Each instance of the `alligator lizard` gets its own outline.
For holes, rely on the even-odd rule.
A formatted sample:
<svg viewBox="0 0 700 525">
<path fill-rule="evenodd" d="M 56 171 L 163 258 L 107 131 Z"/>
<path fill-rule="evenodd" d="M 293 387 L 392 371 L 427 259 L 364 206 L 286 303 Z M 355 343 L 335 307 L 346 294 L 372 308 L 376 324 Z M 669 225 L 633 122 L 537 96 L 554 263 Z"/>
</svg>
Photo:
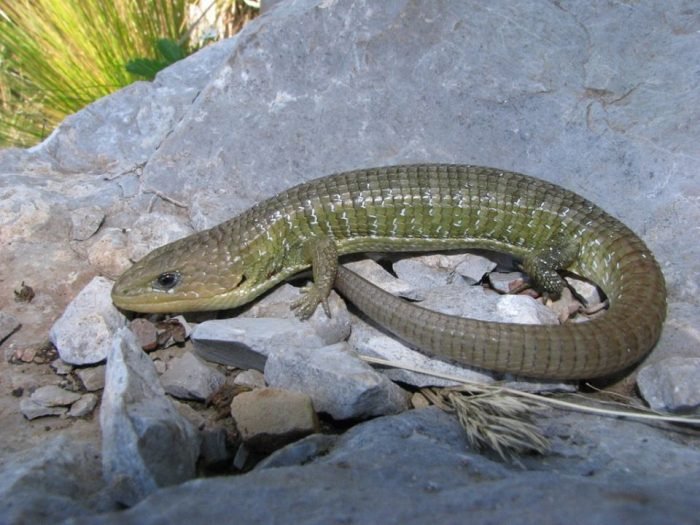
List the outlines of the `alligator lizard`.
<svg viewBox="0 0 700 525">
<path fill-rule="evenodd" d="M 581 196 L 553 184 L 512 172 L 476 166 L 427 164 L 364 169 L 332 175 L 298 185 L 256 205 L 227 222 L 156 249 L 123 274 L 113 288 L 112 297 L 117 307 L 138 312 L 176 312 L 232 308 L 249 302 L 278 283 L 311 266 L 314 280 L 293 306 L 301 318 L 309 317 L 320 303 L 327 310 L 326 298 L 334 286 L 372 319 L 429 354 L 471 366 L 532 377 L 552 379 L 580 379 L 597 377 L 623 370 L 641 359 L 658 340 L 666 310 L 665 284 L 660 268 L 645 244 L 623 224 Z M 565 284 L 558 271 L 566 269 L 599 284 L 611 303 L 605 315 L 587 322 L 547 326 L 487 322 L 439 314 L 392 297 L 337 263 L 339 255 L 369 251 L 422 251 L 464 248 L 484 248 L 514 254 L 539 290 L 556 296 Z"/>
</svg>

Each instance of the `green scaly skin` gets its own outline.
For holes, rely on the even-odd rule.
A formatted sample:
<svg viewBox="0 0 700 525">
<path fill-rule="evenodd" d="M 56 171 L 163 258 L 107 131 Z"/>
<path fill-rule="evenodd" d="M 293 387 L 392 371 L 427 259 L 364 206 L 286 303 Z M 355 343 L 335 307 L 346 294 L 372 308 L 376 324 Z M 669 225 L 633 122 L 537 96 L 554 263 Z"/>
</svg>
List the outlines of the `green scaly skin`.
<svg viewBox="0 0 700 525">
<path fill-rule="evenodd" d="M 485 369 L 545 379 L 584 379 L 607 375 L 629 367 L 648 353 L 658 339 L 666 311 L 665 283 L 659 267 L 646 245 L 623 224 L 583 198 L 556 185 L 516 173 L 475 166 L 430 164 L 375 168 L 337 174 L 304 183 L 260 203 L 225 223 L 154 250 L 121 276 L 111 294 L 119 308 L 141 312 L 176 312 L 226 309 L 246 304 L 273 286 L 312 266 L 315 281 L 293 306 L 301 318 L 308 317 L 325 300 L 333 286 L 372 319 L 430 355 Z M 589 279 L 602 287 L 611 304 L 606 314 L 589 322 L 549 326 L 522 325 L 471 320 L 429 311 L 389 295 L 337 263 L 339 255 L 368 251 L 424 251 L 466 248 L 483 248 L 511 253 L 520 259 L 538 289 L 556 295 L 564 284 L 557 271 L 566 269 Z"/>
</svg>

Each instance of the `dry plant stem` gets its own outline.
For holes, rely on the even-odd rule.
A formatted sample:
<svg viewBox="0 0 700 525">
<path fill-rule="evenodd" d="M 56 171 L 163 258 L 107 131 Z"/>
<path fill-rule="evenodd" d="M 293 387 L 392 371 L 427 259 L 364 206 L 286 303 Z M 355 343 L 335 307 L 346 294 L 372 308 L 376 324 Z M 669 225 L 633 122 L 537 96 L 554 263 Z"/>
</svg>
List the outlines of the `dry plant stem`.
<svg viewBox="0 0 700 525">
<path fill-rule="evenodd" d="M 657 413 L 648 409 L 635 408 L 623 410 L 613 410 L 589 406 L 540 395 L 502 387 L 498 387 L 510 394 L 524 398 L 530 399 L 556 407 L 568 410 L 573 410 L 614 417 L 620 417 L 689 425 L 700 425 L 700 418 L 684 416 L 671 416 Z M 368 363 L 411 371 L 456 382 L 470 387 L 483 387 L 483 384 L 474 383 L 459 377 L 448 374 L 443 374 L 374 357 L 359 356 Z"/>
<path fill-rule="evenodd" d="M 471 445 L 475 448 L 492 450 L 502 458 L 517 462 L 517 454 L 532 453 L 544 454 L 549 450 L 549 444 L 536 425 L 532 424 L 532 417 L 543 409 L 545 405 L 532 400 L 518 398 L 497 387 L 486 385 L 472 387 L 467 385 L 459 387 L 450 387 L 441 389 L 431 388 L 422 389 L 421 393 L 437 406 L 448 412 L 455 413 Z"/>
</svg>

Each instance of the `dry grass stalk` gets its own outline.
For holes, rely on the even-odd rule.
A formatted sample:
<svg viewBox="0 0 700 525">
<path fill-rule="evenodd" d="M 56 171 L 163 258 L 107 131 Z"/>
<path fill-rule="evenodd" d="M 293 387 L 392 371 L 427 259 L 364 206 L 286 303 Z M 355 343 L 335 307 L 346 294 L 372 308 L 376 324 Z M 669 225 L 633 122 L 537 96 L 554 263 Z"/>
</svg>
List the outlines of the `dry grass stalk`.
<svg viewBox="0 0 700 525">
<path fill-rule="evenodd" d="M 533 418 L 548 406 L 590 413 L 608 417 L 619 417 L 657 422 L 672 423 L 700 427 L 700 418 L 689 416 L 680 416 L 658 413 L 651 410 L 617 402 L 597 403 L 617 406 L 618 409 L 605 408 L 507 388 L 500 386 L 470 382 L 463 379 L 377 358 L 362 356 L 363 360 L 376 365 L 398 368 L 462 383 L 458 386 L 445 388 L 425 388 L 420 391 L 431 403 L 448 412 L 455 413 L 471 444 L 477 448 L 493 450 L 501 456 L 517 462 L 516 455 L 525 452 L 545 453 L 548 449 L 548 442 L 533 422 Z M 590 398 L 582 396 L 586 404 L 592 402 Z"/>
<path fill-rule="evenodd" d="M 545 405 L 534 400 L 516 397 L 502 388 L 486 385 L 463 385 L 458 387 L 438 388 L 428 388 L 420 390 L 432 403 L 446 411 L 456 413 L 458 420 L 465 431 L 470 444 L 477 449 L 494 451 L 503 459 L 517 461 L 516 456 L 520 454 L 531 453 L 545 454 L 549 448 L 549 443 L 532 420 L 534 416 L 542 412 Z"/>
</svg>

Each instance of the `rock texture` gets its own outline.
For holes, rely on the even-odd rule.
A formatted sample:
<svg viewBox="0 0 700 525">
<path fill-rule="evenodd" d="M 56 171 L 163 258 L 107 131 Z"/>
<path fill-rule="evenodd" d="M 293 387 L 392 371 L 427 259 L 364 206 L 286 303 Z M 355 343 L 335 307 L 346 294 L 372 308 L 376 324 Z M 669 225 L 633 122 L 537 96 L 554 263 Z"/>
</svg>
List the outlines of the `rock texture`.
<svg viewBox="0 0 700 525">
<path fill-rule="evenodd" d="M 304 393 L 274 388 L 263 388 L 241 393 L 233 399 L 231 406 L 231 412 L 243 440 L 248 447 L 260 451 L 271 452 L 286 444 L 308 435 L 319 430 L 319 423 L 310 397 Z"/>
<path fill-rule="evenodd" d="M 170 363 L 167 370 L 160 378 L 161 384 L 167 393 L 178 398 L 186 399 L 205 400 L 222 386 L 225 381 L 225 375 L 211 366 L 206 364 L 190 352 L 186 352 L 182 357 L 173 359 Z"/>
<path fill-rule="evenodd" d="M 558 183 L 589 198 L 635 230 L 657 255 L 668 281 L 669 317 L 661 339 L 646 365 L 666 364 L 649 372 L 648 402 L 691 411 L 697 404 L 696 378 L 679 372 L 672 359 L 700 359 L 698 342 L 700 247 L 692 235 L 700 221 L 698 163 L 700 156 L 700 95 L 697 60 L 700 43 L 700 11 L 693 0 L 616 2 L 596 1 L 459 2 L 284 0 L 271 5 L 236 37 L 205 49 L 163 71 L 153 83 L 138 82 L 68 118 L 45 142 L 31 149 L 0 151 L 0 311 L 9 322 L 1 333 L 3 356 L 46 354 L 48 330 L 95 275 L 114 277 L 156 240 L 149 218 L 168 226 L 168 238 L 213 225 L 292 184 L 340 170 L 404 162 L 464 162 L 513 169 Z M 468 451 L 453 420 L 433 410 L 378 420 L 352 430 L 333 451 L 305 466 L 264 469 L 247 476 L 192 482 L 155 492 L 147 501 L 125 513 L 73 520 L 84 523 L 168 521 L 226 522 L 232 514 L 251 523 L 273 519 L 324 523 L 334 521 L 419 523 L 469 518 L 472 522 L 589 522 L 697 522 L 698 441 L 692 431 L 672 434 L 610 419 L 558 415 L 551 422 L 556 454 L 517 470 Z M 97 423 L 84 419 L 28 421 L 20 415 L 20 402 L 38 387 L 59 382 L 48 364 L 51 358 L 0 362 L 0 450 L 41 449 L 58 432 L 87 441 L 97 434 Z M 0 520 L 41 508 L 33 499 L 4 498 Z M 14 301 L 23 282 L 36 292 L 31 301 Z M 54 522 L 87 507 L 77 503 L 52 516 Z M 46 484 L 75 481 L 47 469 Z M 48 509 L 53 500 L 49 490 L 40 493 Z M 100 302 L 109 298 L 106 282 Z M 84 345 L 96 348 L 97 337 Z"/>
<path fill-rule="evenodd" d="M 310 396 L 316 411 L 326 413 L 337 420 L 383 415 L 401 412 L 408 407 L 408 394 L 366 363 L 360 360 L 346 342 L 329 346 L 315 349 L 296 349 L 273 353 L 269 356 L 265 366 L 265 380 L 270 386 L 300 391 Z"/>
<path fill-rule="evenodd" d="M 100 425 L 102 433 L 102 460 L 105 478 L 110 485 L 116 501 L 131 506 L 160 487 L 180 483 L 194 477 L 196 460 L 199 452 L 199 441 L 195 430 L 187 420 L 179 414 L 171 401 L 166 397 L 151 360 L 142 352 L 134 335 L 126 328 L 117 333 L 107 362 L 106 381 L 100 416 Z"/>
<path fill-rule="evenodd" d="M 26 418 L 31 420 L 39 417 L 51 415 L 61 415 L 68 412 L 67 406 L 71 405 L 80 399 L 81 395 L 76 393 L 67 391 L 55 385 L 47 385 L 39 388 L 29 397 L 22 400 L 20 404 L 21 411 Z"/>
<path fill-rule="evenodd" d="M 126 325 L 126 319 L 111 302 L 109 294 L 113 282 L 97 276 L 82 290 L 52 327 L 50 333 L 51 342 L 55 345 L 63 361 L 70 364 L 80 365 L 97 363 L 105 359 L 111 345 L 112 337 L 117 330 Z"/>
<path fill-rule="evenodd" d="M 72 520 L 72 525 L 144 525 L 177 521 L 198 524 L 225 522 L 233 514 L 242 522 L 253 524 L 269 523 L 276 518 L 283 522 L 314 524 L 337 523 L 462 523 L 466 518 L 471 523 L 569 523 L 586 524 L 615 523 L 654 525 L 661 523 L 690 524 L 698 522 L 697 477 L 700 473 L 700 450 L 687 457 L 682 446 L 667 438 L 662 432 L 640 424 L 601 425 L 597 417 L 558 414 L 555 420 L 548 420 L 556 452 L 552 457 L 525 459 L 526 469 L 501 463 L 469 450 L 457 421 L 433 407 L 378 419 L 356 427 L 341 436 L 329 452 L 325 445 L 313 461 L 303 451 L 298 456 L 299 464 L 258 470 L 244 476 L 200 480 L 164 490 L 124 513 Z M 691 467 L 683 463 L 683 457 L 693 462 Z M 605 433 L 605 444 L 597 443 Z M 630 441 L 629 432 L 637 433 Z"/>
<path fill-rule="evenodd" d="M 53 524 L 69 517 L 116 509 L 105 496 L 98 451 L 94 448 L 83 443 L 74 443 L 64 436 L 58 436 L 53 438 L 45 447 L 28 450 L 18 454 L 10 455 L 4 453 L 0 468 L 0 522 L 8 524 Z"/>
<path fill-rule="evenodd" d="M 700 358 L 691 358 L 673 357 L 643 368 L 640 372 L 638 378 L 638 384 L 642 394 L 652 408 L 660 411 L 683 412 L 700 412 L 700 385 L 698 381 L 700 374 Z"/>
</svg>

